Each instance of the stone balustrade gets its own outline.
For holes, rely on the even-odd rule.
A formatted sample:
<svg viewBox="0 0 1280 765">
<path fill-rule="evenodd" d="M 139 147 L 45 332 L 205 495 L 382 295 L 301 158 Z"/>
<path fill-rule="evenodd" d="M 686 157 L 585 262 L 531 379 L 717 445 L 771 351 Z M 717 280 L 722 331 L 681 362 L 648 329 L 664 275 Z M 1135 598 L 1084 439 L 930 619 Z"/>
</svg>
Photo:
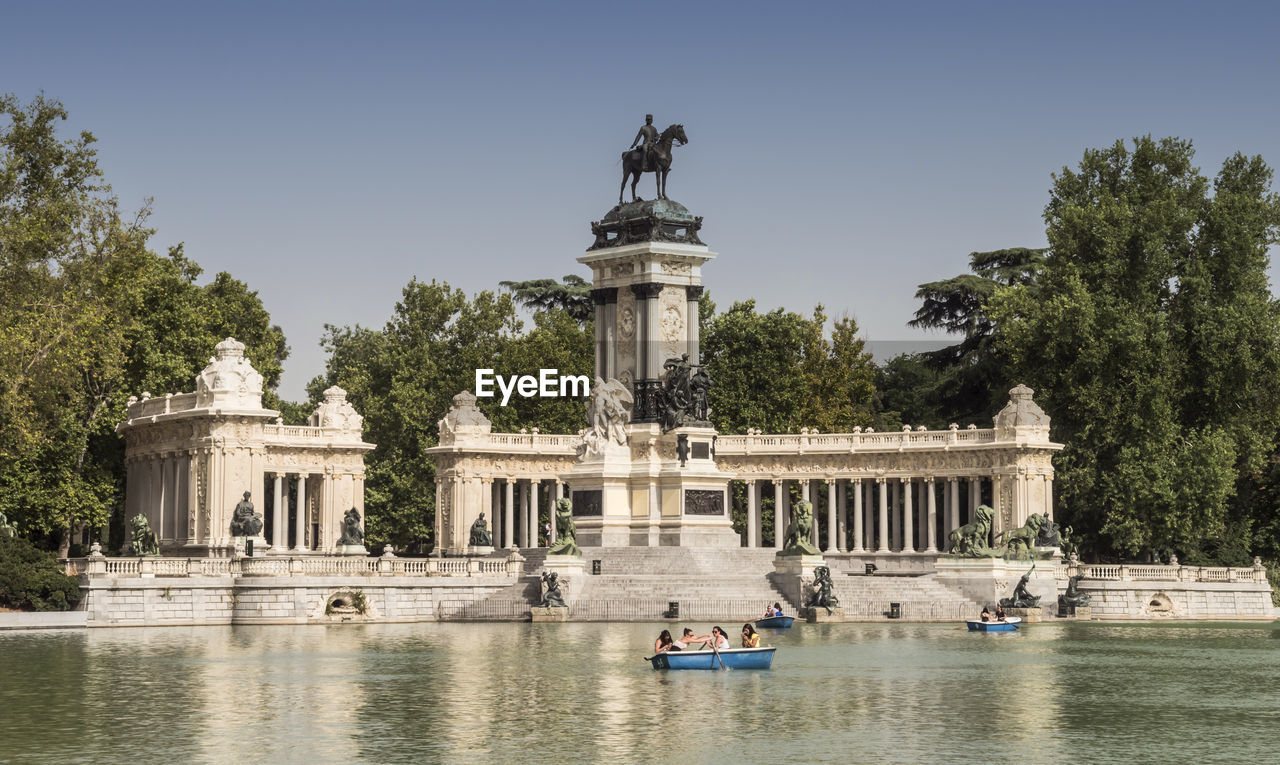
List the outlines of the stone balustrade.
<svg viewBox="0 0 1280 765">
<path fill-rule="evenodd" d="M 1265 568 L 1260 565 L 1249 567 L 1205 567 L 1173 565 L 1127 564 L 1073 564 L 1065 561 L 1055 572 L 1055 579 L 1065 582 L 1073 574 L 1081 574 L 1084 580 L 1135 582 L 1213 582 L 1236 583 L 1248 582 L 1263 583 L 1267 581 Z"/>
<path fill-rule="evenodd" d="M 816 433 L 724 435 L 719 436 L 716 443 L 717 455 L 747 455 L 763 453 L 774 454 L 839 453 L 907 448 L 933 449 L 953 444 L 973 445 L 998 443 L 995 429 L 953 429 L 946 430 L 883 432 L 867 431 L 833 434 L 820 434 Z"/>
<path fill-rule="evenodd" d="M 174 557 L 124 558 L 91 557 L 62 560 L 66 575 L 116 579 L 168 577 L 269 577 L 330 576 L 359 577 L 394 576 L 427 577 L 480 577 L 507 578 L 520 576 L 523 571 L 522 558 L 400 558 L 395 557 L 271 556 L 256 558 L 178 558 Z"/>
</svg>

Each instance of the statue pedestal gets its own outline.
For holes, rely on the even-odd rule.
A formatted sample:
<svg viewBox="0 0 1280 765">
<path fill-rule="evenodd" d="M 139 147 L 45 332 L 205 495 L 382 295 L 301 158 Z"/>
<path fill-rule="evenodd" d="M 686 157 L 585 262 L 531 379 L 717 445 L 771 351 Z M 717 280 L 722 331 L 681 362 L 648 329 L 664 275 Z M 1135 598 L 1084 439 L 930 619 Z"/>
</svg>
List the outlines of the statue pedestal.
<svg viewBox="0 0 1280 765">
<path fill-rule="evenodd" d="M 495 548 L 490 545 L 486 546 L 468 546 L 465 550 L 465 554 L 470 557 L 487 557 L 492 555 Z"/>
<path fill-rule="evenodd" d="M 547 555 L 543 566 L 544 572 L 557 574 L 560 591 L 567 607 L 573 605 L 578 599 L 585 585 L 585 562 L 581 557 L 561 555 Z M 545 587 L 539 591 L 545 596 Z"/>
<path fill-rule="evenodd" d="M 339 555 L 362 556 L 368 556 L 368 550 L 362 545 L 341 545 L 336 548 L 335 552 Z"/>
<path fill-rule="evenodd" d="M 1013 616 L 1020 617 L 1024 623 L 1033 623 L 1042 621 L 1042 610 L 1040 607 L 1032 608 L 1010 608 L 1005 609 L 1007 616 Z"/>
<path fill-rule="evenodd" d="M 806 602 L 815 571 L 818 567 L 826 565 L 824 558 L 820 555 L 783 555 L 779 552 L 774 559 L 774 585 L 780 591 L 794 604 L 802 604 Z"/>
<path fill-rule="evenodd" d="M 531 608 L 532 618 L 532 622 L 536 623 L 541 622 L 564 622 L 568 620 L 568 615 L 569 609 L 566 607 L 540 607 L 536 606 Z"/>
<path fill-rule="evenodd" d="M 260 535 L 246 537 L 242 536 L 232 538 L 235 557 L 265 557 L 269 550 L 271 549 L 264 537 Z M 250 554 L 250 542 L 252 542 Z"/>
<path fill-rule="evenodd" d="M 1091 606 L 1060 606 L 1058 610 L 1058 617 L 1063 619 L 1086 621 L 1092 620 L 1092 610 Z"/>
<path fill-rule="evenodd" d="M 804 610 L 805 619 L 809 623 L 841 623 L 845 621 L 845 617 L 843 608 L 833 608 L 829 614 L 827 609 L 822 607 L 811 607 Z"/>
<path fill-rule="evenodd" d="M 934 562 L 938 583 L 961 593 L 964 597 L 984 605 L 995 605 L 1002 598 L 1011 596 L 1021 576 L 1031 568 L 1032 563 L 1027 561 L 1006 561 L 1001 558 L 966 558 L 942 555 Z M 1042 617 L 1050 617 L 1056 612 L 1057 604 L 1058 584 L 1053 573 L 1057 562 L 1037 562 L 1026 587 L 1030 594 L 1040 597 L 1040 604 L 1035 610 L 1041 612 Z"/>
</svg>

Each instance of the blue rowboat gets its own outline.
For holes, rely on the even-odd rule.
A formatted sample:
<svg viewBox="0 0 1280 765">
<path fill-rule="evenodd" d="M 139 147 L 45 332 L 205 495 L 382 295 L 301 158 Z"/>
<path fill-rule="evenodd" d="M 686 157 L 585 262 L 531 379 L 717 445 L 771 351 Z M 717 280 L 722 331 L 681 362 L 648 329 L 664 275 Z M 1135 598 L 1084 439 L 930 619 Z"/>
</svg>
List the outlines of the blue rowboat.
<svg viewBox="0 0 1280 765">
<path fill-rule="evenodd" d="M 999 632 L 1012 632 L 1017 630 L 1021 619 L 1020 617 L 1009 617 L 1002 621 L 986 622 L 979 620 L 971 620 L 967 621 L 968 631 Z"/>
<path fill-rule="evenodd" d="M 720 670 L 722 661 L 724 669 L 770 669 L 775 647 L 757 647 L 759 648 L 719 649 L 719 657 L 712 650 L 682 651 L 662 652 L 648 658 L 654 669 L 687 670 Z"/>
<path fill-rule="evenodd" d="M 782 615 L 759 619 L 755 621 L 755 627 L 762 629 L 766 628 L 777 629 L 789 628 L 792 624 L 795 617 Z"/>
</svg>

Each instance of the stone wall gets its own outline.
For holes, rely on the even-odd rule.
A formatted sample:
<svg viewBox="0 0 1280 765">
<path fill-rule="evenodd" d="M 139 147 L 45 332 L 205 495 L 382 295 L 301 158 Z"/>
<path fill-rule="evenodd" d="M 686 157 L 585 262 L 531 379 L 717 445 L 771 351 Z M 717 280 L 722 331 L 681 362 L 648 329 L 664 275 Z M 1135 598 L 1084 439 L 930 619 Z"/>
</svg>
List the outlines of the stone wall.
<svg viewBox="0 0 1280 765">
<path fill-rule="evenodd" d="M 265 577 L 257 580 L 238 577 L 122 579 L 92 579 L 83 584 L 88 627 L 256 624 L 299 624 L 341 622 L 407 622 L 432 621 L 462 616 L 466 609 L 517 583 L 518 576 L 506 577 L 433 577 L 426 581 L 421 577 Z M 359 597 L 364 599 L 363 614 L 354 605 Z"/>
<path fill-rule="evenodd" d="M 1179 619 L 1252 620 L 1273 618 L 1270 586 L 1264 582 L 1156 582 L 1082 581 L 1079 588 L 1092 597 L 1092 614 L 1095 619 L 1140 620 Z"/>
</svg>

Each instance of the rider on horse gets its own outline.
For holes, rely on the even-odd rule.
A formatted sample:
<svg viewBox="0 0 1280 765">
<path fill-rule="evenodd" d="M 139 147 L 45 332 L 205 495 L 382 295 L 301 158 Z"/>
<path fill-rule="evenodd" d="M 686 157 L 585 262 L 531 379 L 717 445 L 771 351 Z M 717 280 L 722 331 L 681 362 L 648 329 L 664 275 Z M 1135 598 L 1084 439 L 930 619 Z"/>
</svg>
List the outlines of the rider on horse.
<svg viewBox="0 0 1280 765">
<path fill-rule="evenodd" d="M 646 114 L 646 122 L 640 129 L 630 148 L 635 148 L 636 144 L 644 140 L 641 148 L 643 152 L 643 171 L 652 170 L 651 154 L 656 145 L 659 138 L 659 132 L 653 125 L 653 114 Z"/>
</svg>

